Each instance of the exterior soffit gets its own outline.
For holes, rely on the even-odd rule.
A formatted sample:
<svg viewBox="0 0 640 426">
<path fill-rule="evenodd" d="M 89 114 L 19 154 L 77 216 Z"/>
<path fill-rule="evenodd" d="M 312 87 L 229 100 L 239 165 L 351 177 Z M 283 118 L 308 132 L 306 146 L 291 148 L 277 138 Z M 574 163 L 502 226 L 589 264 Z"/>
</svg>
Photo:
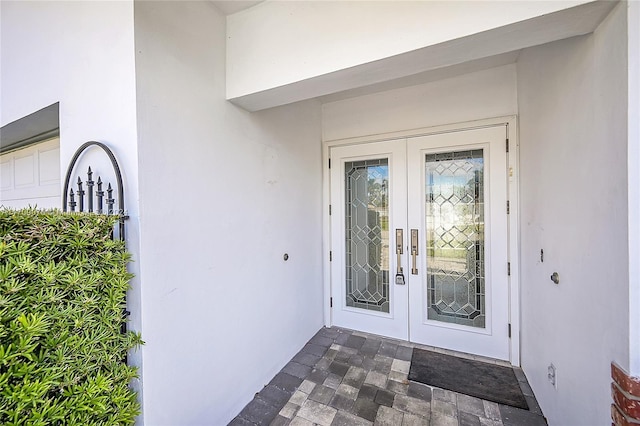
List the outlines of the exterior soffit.
<svg viewBox="0 0 640 426">
<path fill-rule="evenodd" d="M 313 98 L 320 98 L 323 102 L 327 102 L 379 91 L 432 81 L 456 73 L 471 72 L 515 62 L 519 51 L 526 48 L 593 32 L 615 6 L 617 2 L 595 1 L 578 6 L 453 40 L 333 72 L 315 76 L 278 87 L 228 98 L 229 101 L 249 111 L 256 111 Z"/>
</svg>

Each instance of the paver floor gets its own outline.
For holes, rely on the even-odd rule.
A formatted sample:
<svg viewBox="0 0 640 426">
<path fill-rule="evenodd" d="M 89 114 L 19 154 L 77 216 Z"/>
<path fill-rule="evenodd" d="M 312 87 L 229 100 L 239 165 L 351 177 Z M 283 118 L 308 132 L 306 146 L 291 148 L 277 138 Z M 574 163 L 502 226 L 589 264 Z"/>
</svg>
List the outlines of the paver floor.
<svg viewBox="0 0 640 426">
<path fill-rule="evenodd" d="M 524 410 L 429 386 L 407 380 L 412 352 L 415 347 L 509 366 L 508 363 L 449 351 L 340 328 L 333 327 L 321 329 L 303 348 L 256 396 L 229 425 L 283 425 L 300 426 L 315 425 L 330 426 L 373 425 L 406 426 L 413 425 L 450 426 L 543 426 L 546 422 L 521 369 L 514 369 L 530 409 Z"/>
</svg>

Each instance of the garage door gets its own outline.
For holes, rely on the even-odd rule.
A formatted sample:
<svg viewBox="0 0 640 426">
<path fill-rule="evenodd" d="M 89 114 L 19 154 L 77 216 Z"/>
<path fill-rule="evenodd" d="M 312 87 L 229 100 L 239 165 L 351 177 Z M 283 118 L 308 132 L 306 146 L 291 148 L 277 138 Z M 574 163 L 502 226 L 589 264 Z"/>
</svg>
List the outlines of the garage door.
<svg viewBox="0 0 640 426">
<path fill-rule="evenodd" d="M 40 208 L 60 208 L 61 204 L 60 165 L 59 138 L 56 138 L 1 155 L 0 160 L 0 205 L 13 208 L 19 208 L 33 206 Z"/>
</svg>

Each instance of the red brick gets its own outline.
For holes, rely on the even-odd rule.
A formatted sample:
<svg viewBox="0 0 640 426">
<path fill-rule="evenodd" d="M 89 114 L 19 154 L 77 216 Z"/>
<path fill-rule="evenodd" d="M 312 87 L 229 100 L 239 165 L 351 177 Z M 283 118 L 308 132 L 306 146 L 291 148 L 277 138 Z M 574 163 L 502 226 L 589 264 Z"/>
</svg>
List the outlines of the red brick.
<svg viewBox="0 0 640 426">
<path fill-rule="evenodd" d="M 631 377 L 623 370 L 619 366 L 612 362 L 611 365 L 611 375 L 614 380 L 620 387 L 624 391 L 632 396 L 640 398 L 640 378 Z"/>
<path fill-rule="evenodd" d="M 611 417 L 613 421 L 612 426 L 636 426 L 640 425 L 640 423 L 630 419 L 626 418 L 622 412 L 618 408 L 616 405 L 612 404 L 611 407 Z"/>
<path fill-rule="evenodd" d="M 640 420 L 640 400 L 626 395 L 624 393 L 616 383 L 612 383 L 612 396 L 615 404 L 621 412 L 631 419 Z"/>
</svg>

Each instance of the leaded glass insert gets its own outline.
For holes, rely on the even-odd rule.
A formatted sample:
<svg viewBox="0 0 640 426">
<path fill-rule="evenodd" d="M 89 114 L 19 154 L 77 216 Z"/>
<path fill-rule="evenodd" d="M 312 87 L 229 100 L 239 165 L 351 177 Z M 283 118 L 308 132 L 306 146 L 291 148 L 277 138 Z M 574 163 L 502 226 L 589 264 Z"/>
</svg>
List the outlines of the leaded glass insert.
<svg viewBox="0 0 640 426">
<path fill-rule="evenodd" d="M 345 163 L 346 215 L 346 306 L 389 313 L 389 227 L 388 182 L 389 176 L 388 159 L 381 159 L 350 162 Z"/>
<path fill-rule="evenodd" d="M 427 319 L 481 328 L 485 328 L 486 319 L 485 304 L 484 207 L 484 170 L 483 149 L 431 154 L 427 154 L 425 159 L 426 181 L 426 202 L 427 304 Z"/>
</svg>

